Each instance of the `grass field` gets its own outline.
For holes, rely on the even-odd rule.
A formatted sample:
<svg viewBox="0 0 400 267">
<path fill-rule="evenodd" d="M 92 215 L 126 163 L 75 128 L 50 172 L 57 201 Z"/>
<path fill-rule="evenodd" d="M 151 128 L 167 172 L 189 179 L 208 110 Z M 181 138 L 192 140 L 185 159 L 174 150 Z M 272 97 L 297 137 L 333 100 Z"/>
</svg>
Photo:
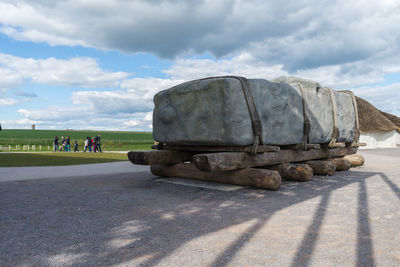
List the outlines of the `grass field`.
<svg viewBox="0 0 400 267">
<path fill-rule="evenodd" d="M 62 136 L 69 136 L 71 139 L 71 148 L 73 149 L 73 143 L 77 140 L 79 145 L 79 149 L 82 150 L 84 146 L 84 139 L 88 136 L 93 137 L 100 133 L 101 137 L 102 149 L 105 151 L 117 151 L 140 150 L 148 150 L 154 142 L 152 137 L 152 133 L 148 132 L 109 131 L 105 131 L 67 130 L 21 130 L 3 129 L 0 133 L 0 146 L 8 148 L 10 145 L 12 150 L 18 148 L 22 151 L 22 146 L 30 146 L 34 145 L 36 150 L 39 150 L 39 146 L 46 151 L 50 146 L 50 150 L 52 150 L 53 141 L 55 136 L 61 137 Z"/>
<path fill-rule="evenodd" d="M 79 153 L 57 152 L 55 153 L 0 153 L 0 167 L 18 167 L 41 166 L 57 166 L 74 165 L 85 164 L 102 163 L 128 160 L 127 154 L 123 153 Z"/>
</svg>

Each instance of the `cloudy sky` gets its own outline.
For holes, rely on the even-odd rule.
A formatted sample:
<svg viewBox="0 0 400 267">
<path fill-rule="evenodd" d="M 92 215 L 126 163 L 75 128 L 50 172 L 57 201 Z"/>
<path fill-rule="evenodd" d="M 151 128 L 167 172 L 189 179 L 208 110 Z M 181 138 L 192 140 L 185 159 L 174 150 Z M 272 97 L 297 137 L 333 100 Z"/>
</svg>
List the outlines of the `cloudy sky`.
<svg viewBox="0 0 400 267">
<path fill-rule="evenodd" d="M 3 128 L 26 128 L 33 124 L 39 129 L 86 129 L 151 131 L 153 96 L 159 91 L 186 81 L 209 76 L 230 75 L 270 79 L 282 75 L 294 75 L 315 80 L 334 89 L 350 89 L 386 112 L 400 116 L 400 1 L 394 0 L 300 0 L 292 1 L 270 0 L 207 0 L 203 1 L 169 0 L 138 0 L 134 1 L 114 0 L 67 0 L 63 1 L 41 0 L 0 0 L 0 122 Z"/>
</svg>

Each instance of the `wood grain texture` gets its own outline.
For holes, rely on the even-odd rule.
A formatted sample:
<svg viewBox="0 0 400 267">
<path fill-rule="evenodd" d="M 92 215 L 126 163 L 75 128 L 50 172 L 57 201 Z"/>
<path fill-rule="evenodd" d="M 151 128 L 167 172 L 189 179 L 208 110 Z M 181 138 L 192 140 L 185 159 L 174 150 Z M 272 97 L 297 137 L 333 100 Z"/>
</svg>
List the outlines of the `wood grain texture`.
<svg viewBox="0 0 400 267">
<path fill-rule="evenodd" d="M 156 150 L 148 151 L 132 151 L 128 152 L 128 157 L 130 161 L 134 164 L 142 165 L 163 164 L 170 164 L 179 163 L 187 161 L 191 161 L 193 153 L 182 151 L 157 150 Z"/>
<path fill-rule="evenodd" d="M 287 163 L 271 166 L 266 167 L 274 170 L 278 171 L 282 178 L 287 180 L 302 181 L 309 181 L 312 177 L 314 174 L 313 170 L 309 165 L 305 164 Z"/>
<path fill-rule="evenodd" d="M 362 155 L 358 154 L 353 154 L 355 155 L 348 155 L 344 157 L 346 159 L 350 161 L 351 165 L 351 167 L 356 167 L 364 165 L 365 161 L 364 157 Z"/>
<path fill-rule="evenodd" d="M 277 190 L 282 182 L 281 177 L 277 171 L 264 169 L 247 168 L 235 171 L 217 172 L 208 172 L 199 170 L 193 163 L 180 163 L 179 164 L 165 165 L 151 165 L 151 172 L 155 175 L 165 177 L 173 177 L 184 178 L 207 181 L 246 186 L 250 186 L 273 190 Z"/>
<path fill-rule="evenodd" d="M 351 167 L 351 162 L 348 160 L 342 157 L 336 157 L 338 158 L 333 158 L 327 159 L 330 161 L 334 163 L 336 168 L 336 171 L 345 171 L 350 169 Z"/>
<path fill-rule="evenodd" d="M 313 174 L 313 170 L 309 165 L 305 164 L 285 163 L 279 165 L 278 169 L 277 169 L 280 174 L 282 178 L 289 180 L 302 181 L 308 181 L 312 178 Z"/>
<path fill-rule="evenodd" d="M 248 153 L 236 152 L 208 153 L 193 155 L 193 163 L 200 169 L 206 171 L 222 171 L 235 170 L 250 167 L 258 167 L 262 166 L 293 162 L 299 162 L 317 159 L 323 159 L 348 155 L 357 153 L 357 148 L 341 147 L 342 148 L 322 149 L 315 149 L 306 151 L 298 150 L 281 150 L 277 152 L 267 152 L 254 155 Z"/>
<path fill-rule="evenodd" d="M 304 162 L 304 163 L 309 165 L 313 170 L 314 174 L 319 175 L 327 175 L 331 176 L 335 173 L 336 167 L 334 163 L 334 162 L 327 160 L 310 160 L 312 161 L 308 161 Z"/>
</svg>

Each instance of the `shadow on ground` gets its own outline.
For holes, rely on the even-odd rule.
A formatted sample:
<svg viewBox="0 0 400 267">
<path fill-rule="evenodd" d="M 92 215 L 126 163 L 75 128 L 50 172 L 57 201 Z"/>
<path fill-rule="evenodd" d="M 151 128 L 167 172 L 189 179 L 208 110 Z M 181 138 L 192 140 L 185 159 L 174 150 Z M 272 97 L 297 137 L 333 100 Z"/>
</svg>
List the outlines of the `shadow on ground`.
<svg viewBox="0 0 400 267">
<path fill-rule="evenodd" d="M 375 266 L 375 259 L 368 216 L 368 197 L 365 183 L 367 178 L 378 175 L 400 199 L 400 189 L 384 173 L 353 171 L 338 173 L 330 178 L 316 176 L 313 181 L 306 183 L 286 182 L 279 191 L 266 191 L 247 188 L 228 192 L 162 183 L 154 181 L 154 176 L 146 172 L 113 176 L 96 176 L 90 177 L 47 180 L 38 180 L 2 183 L 0 189 L 0 219 L 1 223 L 0 266 L 37 266 L 69 264 L 86 265 L 99 265 L 128 264 L 146 266 L 156 265 L 192 240 L 229 227 L 253 220 L 253 224 L 226 246 L 222 247 L 210 266 L 226 266 L 232 258 L 259 230 L 278 211 L 316 197 L 320 197 L 312 221 L 291 261 L 293 266 L 307 266 L 316 245 L 331 193 L 335 190 L 351 184 L 358 184 L 357 238 L 357 266 Z M 189 258 L 195 266 L 202 263 Z"/>
</svg>

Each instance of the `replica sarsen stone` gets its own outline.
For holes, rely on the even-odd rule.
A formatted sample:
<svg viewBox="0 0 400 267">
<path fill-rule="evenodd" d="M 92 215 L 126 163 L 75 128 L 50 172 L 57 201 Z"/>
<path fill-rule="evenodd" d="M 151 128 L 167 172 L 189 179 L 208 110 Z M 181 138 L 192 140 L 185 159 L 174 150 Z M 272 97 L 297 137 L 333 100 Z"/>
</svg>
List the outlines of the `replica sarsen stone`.
<svg viewBox="0 0 400 267">
<path fill-rule="evenodd" d="M 160 92 L 154 96 L 155 107 L 153 114 L 153 138 L 162 143 L 186 145 L 247 146 L 253 144 L 254 137 L 251 118 L 241 82 L 236 77 L 227 77 L 209 78 L 187 82 Z M 264 144 L 273 145 L 287 145 L 303 143 L 305 112 L 308 117 L 310 124 L 309 143 L 321 144 L 328 143 L 332 140 L 335 119 L 338 131 L 337 142 L 351 142 L 355 139 L 356 123 L 355 109 L 350 94 L 333 90 L 323 87 L 319 83 L 294 77 L 280 77 L 271 81 L 260 79 L 249 79 L 248 82 L 262 126 L 262 137 Z M 336 115 L 332 114 L 335 109 Z"/>
</svg>

